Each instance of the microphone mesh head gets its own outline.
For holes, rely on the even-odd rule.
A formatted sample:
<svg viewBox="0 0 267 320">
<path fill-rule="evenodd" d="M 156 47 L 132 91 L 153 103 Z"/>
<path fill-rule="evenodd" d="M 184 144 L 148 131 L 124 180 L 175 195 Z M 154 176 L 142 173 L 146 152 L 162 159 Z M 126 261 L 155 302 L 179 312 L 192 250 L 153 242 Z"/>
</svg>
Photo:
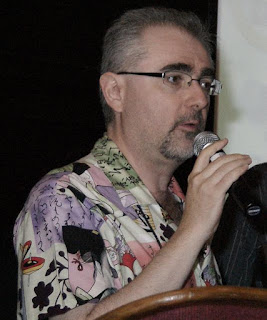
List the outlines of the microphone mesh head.
<svg viewBox="0 0 267 320">
<path fill-rule="evenodd" d="M 194 153 L 197 157 L 201 151 L 205 146 L 210 144 L 216 141 L 220 140 L 218 136 L 212 132 L 206 131 L 200 133 L 195 137 L 194 142 L 193 149 L 194 147 Z"/>
</svg>

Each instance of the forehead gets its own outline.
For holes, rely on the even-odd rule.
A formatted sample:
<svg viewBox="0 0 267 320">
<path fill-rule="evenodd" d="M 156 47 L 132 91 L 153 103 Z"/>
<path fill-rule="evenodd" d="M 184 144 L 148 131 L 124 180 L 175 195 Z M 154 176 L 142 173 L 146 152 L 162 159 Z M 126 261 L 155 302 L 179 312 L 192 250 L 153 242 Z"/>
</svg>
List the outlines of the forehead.
<svg viewBox="0 0 267 320">
<path fill-rule="evenodd" d="M 147 53 L 145 58 L 140 61 L 139 67 L 141 67 L 147 71 L 154 71 L 161 70 L 166 65 L 182 63 L 190 65 L 193 73 L 197 73 L 206 68 L 212 68 L 212 62 L 208 53 L 201 43 L 191 35 L 175 26 L 153 26 L 145 29 L 142 35 L 142 44 L 145 48 Z"/>
</svg>

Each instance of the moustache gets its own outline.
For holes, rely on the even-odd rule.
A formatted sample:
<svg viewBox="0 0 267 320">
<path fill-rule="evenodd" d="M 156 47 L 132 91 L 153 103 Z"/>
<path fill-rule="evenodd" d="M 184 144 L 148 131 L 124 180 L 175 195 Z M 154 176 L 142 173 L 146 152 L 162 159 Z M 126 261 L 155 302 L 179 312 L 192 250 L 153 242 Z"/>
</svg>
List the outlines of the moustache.
<svg viewBox="0 0 267 320">
<path fill-rule="evenodd" d="M 197 121 L 197 128 L 196 126 L 197 131 L 201 132 L 204 130 L 205 126 L 205 122 L 203 118 L 202 113 L 199 111 L 193 114 L 187 115 L 179 118 L 174 124 L 170 132 L 174 131 L 178 126 L 195 121 Z"/>
</svg>

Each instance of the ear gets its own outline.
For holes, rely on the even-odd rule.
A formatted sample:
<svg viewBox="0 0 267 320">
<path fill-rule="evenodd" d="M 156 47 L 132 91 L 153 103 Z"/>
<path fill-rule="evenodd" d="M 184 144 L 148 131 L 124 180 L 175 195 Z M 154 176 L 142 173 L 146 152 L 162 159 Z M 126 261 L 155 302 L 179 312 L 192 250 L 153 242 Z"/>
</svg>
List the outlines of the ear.
<svg viewBox="0 0 267 320">
<path fill-rule="evenodd" d="M 108 72 L 101 75 L 100 80 L 100 86 L 103 94 L 107 103 L 113 110 L 117 112 L 121 112 L 123 108 L 123 82 L 118 75 L 111 72 Z"/>
</svg>

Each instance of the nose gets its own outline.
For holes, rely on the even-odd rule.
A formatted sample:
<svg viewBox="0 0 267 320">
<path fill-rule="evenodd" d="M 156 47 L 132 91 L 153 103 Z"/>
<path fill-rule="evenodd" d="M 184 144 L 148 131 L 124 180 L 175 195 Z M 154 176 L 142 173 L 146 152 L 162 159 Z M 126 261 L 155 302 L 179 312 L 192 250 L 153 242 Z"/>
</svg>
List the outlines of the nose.
<svg viewBox="0 0 267 320">
<path fill-rule="evenodd" d="M 209 107 L 210 101 L 210 95 L 201 88 L 199 81 L 195 80 L 197 81 L 192 81 L 191 86 L 188 88 L 190 92 L 190 97 L 192 100 L 191 105 L 195 107 L 195 108 L 199 110 Z"/>
</svg>

